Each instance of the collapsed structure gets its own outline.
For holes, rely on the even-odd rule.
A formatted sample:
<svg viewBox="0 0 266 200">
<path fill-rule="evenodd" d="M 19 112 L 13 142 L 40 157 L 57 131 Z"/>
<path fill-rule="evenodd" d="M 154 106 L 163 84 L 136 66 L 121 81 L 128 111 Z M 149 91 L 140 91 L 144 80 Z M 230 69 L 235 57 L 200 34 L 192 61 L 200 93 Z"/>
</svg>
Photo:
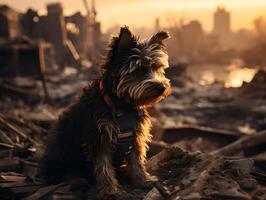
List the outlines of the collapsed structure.
<svg viewBox="0 0 266 200">
<path fill-rule="evenodd" d="M 1 66 L 0 73 L 6 70 L 10 70 L 13 75 L 11 67 L 15 68 L 22 65 L 33 65 L 37 68 L 44 70 L 47 68 L 63 67 L 70 64 L 79 64 L 81 60 L 88 59 L 95 61 L 99 58 L 95 55 L 98 55 L 101 48 L 101 36 L 100 23 L 96 21 L 97 12 L 94 5 L 94 1 L 92 1 L 91 10 L 87 10 L 86 16 L 84 16 L 79 12 L 67 17 L 63 16 L 63 6 L 59 3 L 47 4 L 47 14 L 43 16 L 39 15 L 37 11 L 30 9 L 28 9 L 26 13 L 20 13 L 5 5 L 0 5 L 0 52 L 1 50 L 0 60 Z M 38 63 L 32 63 L 35 58 L 40 61 Z M 13 64 L 10 64 L 9 60 L 13 60 Z M 29 56 L 34 59 L 30 59 L 26 56 Z"/>
</svg>

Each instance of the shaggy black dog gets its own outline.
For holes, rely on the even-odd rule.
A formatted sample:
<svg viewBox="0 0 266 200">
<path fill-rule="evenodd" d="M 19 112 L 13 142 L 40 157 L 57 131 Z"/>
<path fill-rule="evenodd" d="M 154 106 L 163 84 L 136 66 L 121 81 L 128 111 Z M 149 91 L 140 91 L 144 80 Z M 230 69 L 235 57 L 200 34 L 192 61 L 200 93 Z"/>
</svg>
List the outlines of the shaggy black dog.
<svg viewBox="0 0 266 200">
<path fill-rule="evenodd" d="M 74 174 L 79 174 L 83 176 L 89 176 L 90 171 L 95 179 L 99 197 L 102 198 L 119 195 L 121 188 L 115 176 L 117 171 L 123 168 L 134 184 L 138 185 L 145 186 L 148 181 L 152 179 L 145 169 L 146 155 L 148 144 L 151 140 L 150 130 L 151 126 L 149 115 L 146 109 L 166 97 L 170 92 L 170 86 L 169 81 L 164 75 L 164 70 L 168 65 L 168 58 L 165 46 L 162 41 L 169 37 L 166 32 L 159 32 L 149 39 L 140 42 L 131 32 L 127 27 L 122 27 L 118 37 L 113 37 L 111 44 L 109 46 L 108 53 L 102 66 L 102 75 L 99 79 L 94 81 L 84 90 L 84 94 L 61 115 L 55 128 L 53 136 L 48 144 L 41 162 L 41 169 L 42 177 L 49 182 L 59 182 Z"/>
</svg>

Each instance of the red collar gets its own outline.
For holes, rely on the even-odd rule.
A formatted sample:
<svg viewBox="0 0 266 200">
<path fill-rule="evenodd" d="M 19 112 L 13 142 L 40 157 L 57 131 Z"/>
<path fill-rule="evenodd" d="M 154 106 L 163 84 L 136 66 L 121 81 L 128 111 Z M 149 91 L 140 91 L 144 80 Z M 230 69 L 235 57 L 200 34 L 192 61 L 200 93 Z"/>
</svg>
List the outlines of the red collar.
<svg viewBox="0 0 266 200">
<path fill-rule="evenodd" d="M 99 88 L 100 86 L 100 91 L 103 96 L 103 98 L 106 104 L 111 108 L 113 107 L 112 104 L 111 100 L 107 93 L 106 92 L 105 90 L 104 92 L 104 88 L 103 81 L 100 81 Z"/>
</svg>

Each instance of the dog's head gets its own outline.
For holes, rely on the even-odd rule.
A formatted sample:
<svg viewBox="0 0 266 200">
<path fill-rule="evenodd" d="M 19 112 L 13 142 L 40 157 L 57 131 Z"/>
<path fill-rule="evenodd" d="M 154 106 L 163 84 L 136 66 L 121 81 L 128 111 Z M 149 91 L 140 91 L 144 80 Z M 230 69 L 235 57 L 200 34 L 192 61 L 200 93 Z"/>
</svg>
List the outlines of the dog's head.
<svg viewBox="0 0 266 200">
<path fill-rule="evenodd" d="M 131 32 L 127 27 L 122 27 L 118 36 L 112 38 L 112 42 L 109 46 L 108 53 L 104 64 L 103 65 L 103 71 L 105 82 L 114 95 L 130 104 L 140 107 L 148 107 L 153 105 L 163 99 L 170 94 L 170 85 L 169 81 L 165 76 L 164 69 L 168 67 L 168 57 L 165 46 L 162 41 L 169 37 L 168 33 L 161 31 L 154 35 L 149 39 L 140 42 Z"/>
</svg>

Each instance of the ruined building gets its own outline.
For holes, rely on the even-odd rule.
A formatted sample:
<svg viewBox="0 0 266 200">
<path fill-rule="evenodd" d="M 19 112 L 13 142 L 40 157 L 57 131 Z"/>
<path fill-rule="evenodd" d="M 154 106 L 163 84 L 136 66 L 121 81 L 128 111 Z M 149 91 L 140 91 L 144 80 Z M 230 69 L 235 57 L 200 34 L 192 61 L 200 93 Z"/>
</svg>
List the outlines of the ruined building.
<svg viewBox="0 0 266 200">
<path fill-rule="evenodd" d="M 12 9 L 5 5 L 0 6 L 0 65 L 0 75 L 11 76 L 34 76 L 37 78 L 42 78 L 42 75 L 45 70 L 54 67 L 54 50 L 53 46 L 49 43 L 42 41 L 33 40 L 28 37 L 27 33 L 30 33 L 30 30 L 25 31 L 27 26 L 24 27 L 25 21 L 24 15 Z"/>
<path fill-rule="evenodd" d="M 63 67 L 66 65 L 79 65 L 83 59 L 89 59 L 95 62 L 98 60 L 101 49 L 101 36 L 100 23 L 96 21 L 97 12 L 96 10 L 94 1 L 92 1 L 90 8 L 85 16 L 78 12 L 70 16 L 63 16 L 63 6 L 59 3 L 47 4 L 47 15 L 40 16 L 37 11 L 30 9 L 25 13 L 20 13 L 11 8 L 6 5 L 0 5 L 0 53 L 1 51 L 0 60 L 1 67 L 9 68 L 12 66 L 19 69 L 24 61 L 26 66 L 34 66 L 44 72 L 46 68 L 54 69 L 58 66 Z M 38 53 L 39 56 L 37 60 L 40 65 L 36 66 L 36 63 L 29 64 Z M 31 54 L 33 48 L 36 52 Z M 20 56 L 26 54 L 28 56 Z M 11 59 L 14 62 L 10 63 Z"/>
<path fill-rule="evenodd" d="M 6 39 L 13 39 L 21 35 L 20 22 L 20 20 L 21 14 L 12 9 L 5 5 L 1 6 L 0 7 L 0 37 L 2 41 L 2 42 Z"/>
<path fill-rule="evenodd" d="M 79 53 L 81 57 L 85 57 L 89 59 L 94 63 L 98 63 L 103 48 L 102 41 L 103 40 L 101 30 L 101 26 L 100 22 L 97 21 L 97 11 L 96 9 L 94 0 L 92 0 L 90 6 L 88 5 L 86 1 L 85 2 L 86 15 L 85 16 L 83 15 L 79 12 L 72 14 L 74 15 L 67 16 L 65 17 L 66 23 L 66 27 L 68 32 L 68 37 L 73 43 Z"/>
<path fill-rule="evenodd" d="M 56 62 L 60 65 L 64 65 L 66 55 L 65 51 L 66 53 L 67 39 L 68 41 L 65 22 L 63 14 L 63 9 L 61 4 L 59 3 L 55 3 L 53 4 L 48 4 L 47 7 L 47 15 L 45 16 L 41 16 L 39 19 L 39 30 L 41 30 L 39 37 L 50 43 L 54 46 L 55 50 L 55 54 Z"/>
</svg>

